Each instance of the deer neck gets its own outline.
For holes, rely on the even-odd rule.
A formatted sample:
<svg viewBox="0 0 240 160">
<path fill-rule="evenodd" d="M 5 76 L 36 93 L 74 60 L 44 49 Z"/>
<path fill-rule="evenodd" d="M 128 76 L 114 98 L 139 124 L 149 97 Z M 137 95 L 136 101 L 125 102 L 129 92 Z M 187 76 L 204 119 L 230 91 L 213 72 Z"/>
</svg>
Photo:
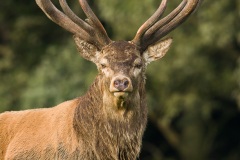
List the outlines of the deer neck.
<svg viewBox="0 0 240 160">
<path fill-rule="evenodd" d="M 140 112 L 145 112 L 147 113 L 146 109 L 145 92 L 145 81 L 140 81 L 138 88 L 125 99 L 117 98 L 111 93 L 105 89 L 107 87 L 103 86 L 108 84 L 102 84 L 104 83 L 102 80 L 101 75 L 98 75 L 95 80 L 93 84 L 92 84 L 87 92 L 84 96 L 79 98 L 81 106 L 78 106 L 78 110 L 91 110 L 96 113 L 101 114 L 103 114 L 101 116 L 108 118 L 114 119 L 118 119 L 121 117 L 125 120 L 126 116 L 130 118 L 132 116 L 138 114 L 140 114 Z"/>
<path fill-rule="evenodd" d="M 103 99 L 108 98 L 106 93 L 102 87 L 101 77 L 97 76 L 94 82 L 91 86 L 85 96 L 79 98 L 79 104 L 75 111 L 73 125 L 80 143 L 86 148 L 81 152 L 91 152 L 97 155 L 106 159 L 117 159 L 117 154 L 127 154 L 124 156 L 132 159 L 136 159 L 135 155 L 136 156 L 140 149 L 141 144 L 141 140 L 147 120 L 147 110 L 145 100 L 144 83 L 141 84 L 141 89 L 137 92 L 135 97 L 130 99 L 123 104 L 118 105 L 118 103 L 114 103 L 116 100 L 110 97 L 108 102 Z M 96 146 L 96 140 L 99 146 Z M 128 148 L 132 148 L 131 152 Z M 108 144 L 114 144 L 112 146 Z M 94 156 L 92 159 L 96 159 Z"/>
</svg>

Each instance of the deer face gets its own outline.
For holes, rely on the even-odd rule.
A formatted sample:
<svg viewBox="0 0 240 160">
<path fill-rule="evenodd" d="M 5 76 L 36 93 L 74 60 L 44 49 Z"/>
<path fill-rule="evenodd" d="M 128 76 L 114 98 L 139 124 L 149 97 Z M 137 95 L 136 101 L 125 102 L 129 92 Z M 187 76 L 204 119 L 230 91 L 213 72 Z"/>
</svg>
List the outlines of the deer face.
<svg viewBox="0 0 240 160">
<path fill-rule="evenodd" d="M 125 101 L 131 99 L 139 94 L 140 83 L 144 82 L 145 72 L 146 67 L 150 62 L 154 61 L 163 57 L 169 48 L 172 41 L 172 39 L 167 39 L 148 47 L 148 49 L 143 52 L 134 44 L 132 42 L 122 41 L 113 42 L 105 46 L 99 52 L 98 49 L 92 45 L 81 40 L 77 37 L 75 37 L 75 41 L 78 49 L 80 53 L 84 58 L 93 62 L 97 65 L 101 78 L 104 94 L 109 98 L 111 97 L 117 100 Z"/>
<path fill-rule="evenodd" d="M 97 65 L 100 73 L 104 78 L 104 82 L 106 89 L 107 90 L 114 96 L 118 98 L 122 99 L 126 98 L 133 93 L 135 93 L 138 88 L 138 85 L 143 76 L 145 65 L 144 59 L 142 57 L 139 51 L 135 45 L 127 42 L 125 41 L 121 41 L 119 42 L 114 42 L 107 46 L 103 48 L 99 55 Z"/>
</svg>

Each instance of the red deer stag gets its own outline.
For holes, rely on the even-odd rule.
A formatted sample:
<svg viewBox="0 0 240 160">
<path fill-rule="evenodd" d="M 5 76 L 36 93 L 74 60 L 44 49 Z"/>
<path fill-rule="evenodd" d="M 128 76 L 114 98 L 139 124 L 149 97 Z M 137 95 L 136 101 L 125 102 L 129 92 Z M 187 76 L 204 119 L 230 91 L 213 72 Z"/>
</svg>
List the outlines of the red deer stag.
<svg viewBox="0 0 240 160">
<path fill-rule="evenodd" d="M 88 20 L 84 21 L 76 16 L 70 8 L 65 0 L 59 0 L 63 11 L 58 10 L 50 0 L 36 0 L 37 4 L 50 19 L 65 29 L 74 34 L 74 38 L 79 52 L 84 58 L 93 62 L 97 65 L 99 72 L 95 80 L 85 95 L 70 101 L 64 102 L 54 107 L 50 108 L 11 112 L 5 112 L 0 115 L 0 159 L 17 160 L 51 160 L 55 159 L 74 160 L 134 160 L 138 158 L 141 147 L 142 138 L 147 122 L 147 112 L 145 90 L 145 71 L 148 64 L 163 57 L 169 49 L 172 39 L 168 38 L 164 40 L 160 40 L 187 19 L 192 12 L 196 9 L 201 0 L 184 0 L 171 12 L 163 18 L 161 18 L 165 9 L 167 4 L 167 0 L 163 0 L 156 11 L 140 28 L 132 41 L 112 41 L 108 36 L 103 26 L 89 6 L 86 0 L 79 0 L 81 7 L 86 15 Z"/>
</svg>

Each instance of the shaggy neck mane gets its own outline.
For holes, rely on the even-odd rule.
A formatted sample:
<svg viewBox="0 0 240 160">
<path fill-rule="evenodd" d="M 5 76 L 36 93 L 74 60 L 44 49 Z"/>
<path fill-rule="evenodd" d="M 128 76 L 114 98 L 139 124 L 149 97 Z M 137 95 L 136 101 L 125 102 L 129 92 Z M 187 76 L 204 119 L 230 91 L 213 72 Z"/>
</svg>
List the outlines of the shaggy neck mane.
<svg viewBox="0 0 240 160">
<path fill-rule="evenodd" d="M 82 153 L 86 152 L 86 157 L 96 159 L 136 159 L 137 154 L 140 150 L 141 146 L 141 139 L 143 134 L 147 119 L 147 111 L 145 99 L 145 90 L 144 86 L 145 82 L 142 79 L 140 86 L 139 84 L 138 97 L 132 99 L 127 101 L 127 108 L 132 108 L 124 110 L 124 114 L 114 113 L 110 110 L 111 105 L 105 106 L 103 100 L 103 96 L 104 92 L 101 86 L 103 86 L 101 79 L 101 75 L 98 75 L 86 94 L 78 99 L 79 100 L 79 104 L 75 111 L 73 122 L 74 128 L 78 138 L 84 146 L 80 150 Z"/>
</svg>

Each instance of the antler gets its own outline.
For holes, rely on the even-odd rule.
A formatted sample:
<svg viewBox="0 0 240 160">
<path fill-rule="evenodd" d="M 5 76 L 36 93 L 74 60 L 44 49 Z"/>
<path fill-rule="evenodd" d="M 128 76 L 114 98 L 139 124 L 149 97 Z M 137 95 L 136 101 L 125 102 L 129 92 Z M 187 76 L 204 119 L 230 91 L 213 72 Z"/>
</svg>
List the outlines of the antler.
<svg viewBox="0 0 240 160">
<path fill-rule="evenodd" d="M 160 19 L 166 8 L 167 2 L 169 0 L 162 0 L 162 1 L 159 7 L 155 13 L 139 28 L 136 35 L 132 41 L 134 43 L 140 47 L 142 51 L 146 50 L 146 48 L 150 45 L 155 43 L 165 36 L 186 20 L 189 16 L 197 7 L 200 4 L 201 0 L 183 0 L 176 9 L 175 9 L 169 14 L 165 17 L 161 19 Z"/>
<path fill-rule="evenodd" d="M 67 0 L 59 0 L 59 2 L 64 12 L 64 13 L 56 8 L 50 0 L 36 0 L 36 1 L 38 5 L 43 11 L 51 20 L 81 39 L 95 45 L 98 49 L 100 49 L 110 43 L 111 43 L 111 41 L 106 32 L 103 26 L 91 9 L 88 4 L 86 0 L 79 0 L 80 5 L 82 8 L 88 19 L 84 21 L 76 15 L 75 14 L 69 7 L 66 1 Z"/>
</svg>

